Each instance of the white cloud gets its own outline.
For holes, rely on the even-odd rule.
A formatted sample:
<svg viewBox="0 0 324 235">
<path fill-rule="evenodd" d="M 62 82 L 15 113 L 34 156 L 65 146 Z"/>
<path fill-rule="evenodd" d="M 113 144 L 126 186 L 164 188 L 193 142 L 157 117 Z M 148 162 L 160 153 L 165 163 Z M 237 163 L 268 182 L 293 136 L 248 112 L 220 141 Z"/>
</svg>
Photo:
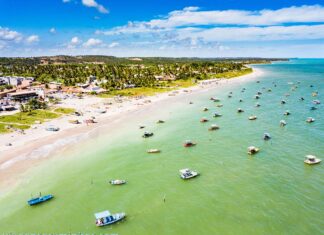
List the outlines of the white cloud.
<svg viewBox="0 0 324 235">
<path fill-rule="evenodd" d="M 119 46 L 119 43 L 117 42 L 113 42 L 107 46 L 110 48 L 113 48 Z"/>
<path fill-rule="evenodd" d="M 75 37 L 72 38 L 68 44 L 67 47 L 71 49 L 76 47 L 77 46 L 82 42 L 79 38 L 75 36 Z"/>
<path fill-rule="evenodd" d="M 26 41 L 29 45 L 30 44 L 34 43 L 39 42 L 39 36 L 37 35 L 32 35 L 28 37 L 27 36 Z"/>
<path fill-rule="evenodd" d="M 96 8 L 99 12 L 105 14 L 109 13 L 109 12 L 103 5 L 99 4 L 94 0 L 82 0 L 82 3 L 84 6 Z"/>
<path fill-rule="evenodd" d="M 92 38 L 89 39 L 84 43 L 83 44 L 84 47 L 93 47 L 98 46 L 102 44 L 102 41 L 98 39 Z"/>
<path fill-rule="evenodd" d="M 22 39 L 22 35 L 19 33 L 15 31 L 11 30 L 7 28 L 2 28 L 0 25 L 0 40 L 5 41 L 13 41 L 17 42 L 21 40 Z"/>
<path fill-rule="evenodd" d="M 50 33 L 55 34 L 56 33 L 56 29 L 55 28 L 51 28 L 49 31 Z"/>
</svg>

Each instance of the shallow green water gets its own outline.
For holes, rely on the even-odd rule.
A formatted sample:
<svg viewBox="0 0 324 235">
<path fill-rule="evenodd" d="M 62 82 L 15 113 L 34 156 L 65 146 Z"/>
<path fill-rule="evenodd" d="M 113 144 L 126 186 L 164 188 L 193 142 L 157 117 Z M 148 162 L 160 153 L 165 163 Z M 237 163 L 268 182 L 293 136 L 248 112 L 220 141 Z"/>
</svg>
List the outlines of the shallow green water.
<svg viewBox="0 0 324 235">
<path fill-rule="evenodd" d="M 255 66 L 262 68 L 265 72 L 258 83 L 254 80 L 226 88 L 221 92 L 211 90 L 195 96 L 187 96 L 178 100 L 164 101 L 170 105 L 161 104 L 162 108 L 154 107 L 145 114 L 140 112 L 115 122 L 120 126 L 118 132 L 104 129 L 95 133 L 93 139 L 75 149 L 71 149 L 57 157 L 50 159 L 24 174 L 19 186 L 0 200 L 0 232 L 29 233 L 66 233 L 70 232 L 120 234 L 321 234 L 324 230 L 324 163 L 312 167 L 303 164 L 305 154 L 314 154 L 324 160 L 324 137 L 323 104 L 317 106 L 318 110 L 310 111 L 311 101 L 316 98 L 323 101 L 324 85 L 324 60 L 293 60 L 289 62 Z M 128 216 L 124 222 L 105 228 L 97 228 L 94 224 L 93 213 L 107 209 L 114 213 L 124 211 Z M 32 193 L 36 194 L 40 191 L 54 194 L 56 198 L 45 204 L 34 207 L 28 207 L 26 201 Z M 200 171 L 201 176 L 189 181 L 180 180 L 178 170 L 186 167 Z M 137 128 L 140 123 L 145 125 L 156 134 L 148 139 L 141 139 L 142 131 Z M 108 185 L 107 180 L 121 177 L 129 182 L 120 188 Z M 261 148 L 261 152 L 253 157 L 247 155 L 246 148 L 252 144 Z M 192 139 L 198 142 L 198 146 L 188 149 L 181 146 L 185 139 Z M 224 105 L 221 109 L 208 99 L 212 96 L 220 97 Z M 150 155 L 145 152 L 147 148 L 158 148 L 162 150 L 162 154 Z M 259 108 L 253 107 L 257 101 L 253 98 L 257 91 L 262 91 Z M 207 130 L 211 123 L 220 125 L 220 129 L 212 133 Z M 266 143 L 262 138 L 264 132 L 269 132 L 273 138 Z M 288 82 L 300 83 L 295 91 L 291 91 Z M 198 120 L 204 116 L 210 118 L 211 122 L 202 124 Z M 289 125 L 283 128 L 279 127 L 280 119 L 285 119 Z M 304 121 L 310 115 L 317 120 L 313 123 L 309 124 Z M 219 118 L 213 118 L 212 113 L 216 110 L 224 115 Z M 249 121 L 247 117 L 253 114 L 258 116 L 257 121 Z M 313 91 L 319 91 L 319 97 L 310 97 Z M 236 111 L 239 106 L 246 111 L 240 115 Z M 288 109 L 291 113 L 290 117 L 283 116 L 283 112 Z M 154 124 L 159 119 L 167 120 L 165 124 Z M 227 98 L 228 91 L 233 91 L 233 98 Z M 211 111 L 201 112 L 204 106 L 209 107 Z M 272 92 L 267 92 L 263 87 L 272 88 Z M 288 102 L 284 105 L 279 104 L 282 99 Z M 298 101 L 302 95 L 306 101 Z M 290 97 L 285 97 L 284 93 L 290 93 Z M 240 92 L 244 86 L 247 92 Z M 239 99 L 245 100 L 239 104 Z M 190 100 L 195 104 L 189 105 Z"/>
</svg>

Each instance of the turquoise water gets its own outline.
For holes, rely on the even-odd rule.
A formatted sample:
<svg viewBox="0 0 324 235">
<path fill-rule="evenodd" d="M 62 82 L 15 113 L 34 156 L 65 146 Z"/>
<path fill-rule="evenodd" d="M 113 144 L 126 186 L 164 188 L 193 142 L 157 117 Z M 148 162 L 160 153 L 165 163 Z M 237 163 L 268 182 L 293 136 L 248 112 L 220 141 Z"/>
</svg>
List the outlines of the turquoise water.
<svg viewBox="0 0 324 235">
<path fill-rule="evenodd" d="M 80 146 L 68 150 L 56 157 L 51 158 L 25 173 L 19 185 L 0 200 L 0 232 L 27 233 L 69 233 L 144 234 L 324 234 L 324 165 L 309 166 L 302 163 L 306 154 L 314 154 L 324 160 L 324 137 L 323 104 L 317 106 L 318 110 L 310 111 L 313 98 L 323 101 L 324 85 L 324 60 L 292 60 L 288 62 L 278 62 L 271 65 L 258 65 L 265 73 L 256 80 L 225 87 L 222 91 L 212 90 L 199 94 L 161 102 L 160 107 L 153 107 L 145 113 L 139 112 L 116 121 L 117 130 L 103 129 L 94 134 L 93 138 Z M 124 222 L 105 228 L 96 228 L 93 213 L 107 209 L 114 213 L 125 211 L 128 216 Z M 39 192 L 55 194 L 55 199 L 45 204 L 30 208 L 26 202 L 31 193 Z M 201 176 L 189 181 L 180 180 L 178 170 L 186 167 L 200 171 Z M 155 133 L 154 137 L 147 139 L 141 138 L 143 131 L 138 129 L 138 124 L 145 124 L 147 128 Z M 128 184 L 120 187 L 109 186 L 107 181 L 115 178 L 127 179 Z M 249 145 L 258 146 L 261 150 L 256 156 L 249 156 L 246 152 Z M 188 149 L 181 146 L 185 139 L 191 139 L 197 142 L 197 146 Z M 220 108 L 208 99 L 212 96 L 218 96 L 224 106 Z M 145 152 L 150 148 L 158 148 L 162 150 L 161 154 L 150 155 Z M 213 132 L 207 130 L 211 123 L 219 124 L 220 129 Z M 266 142 L 262 139 L 264 132 L 270 132 L 272 139 Z M 256 101 L 253 97 L 258 90 L 262 92 L 261 99 Z M 216 110 L 224 115 L 219 118 L 213 118 L 212 114 Z M 210 123 L 199 123 L 201 117 L 209 117 Z M 288 124 L 283 128 L 279 126 L 280 119 L 285 119 Z M 305 122 L 309 115 L 317 120 L 310 124 Z M 254 121 L 247 120 L 250 115 L 257 115 L 258 119 Z M 291 91 L 291 82 L 299 86 L 295 91 Z M 290 110 L 291 116 L 283 116 L 284 110 Z M 159 119 L 163 119 L 167 122 L 163 124 L 154 123 Z M 246 111 L 238 115 L 236 111 L 240 107 Z M 320 94 L 316 97 L 310 96 L 315 90 Z M 204 106 L 211 108 L 208 112 L 201 111 Z M 230 91 L 234 92 L 232 98 L 226 98 Z M 257 101 L 261 104 L 259 108 L 253 107 Z M 282 99 L 287 101 L 286 105 L 279 104 Z M 262 88 L 272 88 L 272 93 Z M 302 95 L 305 101 L 298 100 Z M 243 86 L 247 91 L 241 93 Z M 195 103 L 189 106 L 189 100 Z"/>
</svg>

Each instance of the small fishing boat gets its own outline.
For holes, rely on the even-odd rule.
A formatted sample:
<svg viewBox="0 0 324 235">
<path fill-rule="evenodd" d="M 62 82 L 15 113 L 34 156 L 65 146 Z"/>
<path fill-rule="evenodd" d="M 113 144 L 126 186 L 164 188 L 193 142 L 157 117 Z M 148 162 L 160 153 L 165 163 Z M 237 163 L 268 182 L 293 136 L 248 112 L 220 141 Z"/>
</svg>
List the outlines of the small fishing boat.
<svg viewBox="0 0 324 235">
<path fill-rule="evenodd" d="M 146 127 L 144 125 L 140 125 L 139 128 L 140 129 L 144 129 Z"/>
<path fill-rule="evenodd" d="M 92 124 L 96 122 L 93 120 L 95 119 L 92 118 L 84 120 L 84 123 L 88 124 Z"/>
<path fill-rule="evenodd" d="M 270 88 L 266 91 L 271 92 L 273 90 Z"/>
<path fill-rule="evenodd" d="M 163 120 L 159 120 L 158 119 L 157 124 L 161 124 L 166 122 Z"/>
<path fill-rule="evenodd" d="M 256 103 L 255 107 L 259 107 L 262 106 L 258 103 Z"/>
<path fill-rule="evenodd" d="M 215 102 L 220 102 L 220 99 L 218 98 L 212 97 L 209 99 Z"/>
<path fill-rule="evenodd" d="M 192 100 L 191 102 L 190 100 L 189 104 L 193 104 Z"/>
<path fill-rule="evenodd" d="M 216 117 L 221 117 L 222 115 L 222 114 L 215 112 L 213 116 Z"/>
<path fill-rule="evenodd" d="M 205 108 L 204 106 L 203 111 L 208 111 L 209 110 L 206 106 Z"/>
<path fill-rule="evenodd" d="M 304 98 L 302 97 L 301 96 L 300 101 L 304 101 Z"/>
<path fill-rule="evenodd" d="M 217 107 L 223 107 L 223 104 L 219 104 L 217 105 L 215 106 Z"/>
<path fill-rule="evenodd" d="M 60 130 L 60 128 L 56 126 L 52 125 L 50 125 L 46 127 L 46 130 L 49 131 L 54 131 L 55 132 Z"/>
<path fill-rule="evenodd" d="M 308 117 L 306 120 L 307 123 L 311 123 L 315 121 L 315 119 L 311 117 Z"/>
<path fill-rule="evenodd" d="M 316 97 L 318 94 L 318 92 L 313 92 L 312 95 L 314 97 Z"/>
<path fill-rule="evenodd" d="M 30 206 L 36 205 L 47 201 L 53 198 L 54 198 L 54 196 L 50 194 L 48 194 L 48 195 L 36 197 L 37 198 L 33 198 L 27 201 Z"/>
<path fill-rule="evenodd" d="M 231 96 L 229 93 L 228 98 L 232 98 L 232 94 Z"/>
<path fill-rule="evenodd" d="M 285 120 L 280 120 L 280 126 L 285 126 L 287 124 Z"/>
<path fill-rule="evenodd" d="M 96 222 L 95 222 L 98 227 L 109 225 L 117 222 L 123 220 L 126 216 L 126 214 L 124 213 L 120 213 L 112 214 L 108 211 L 102 211 L 104 212 L 95 213 Z"/>
<path fill-rule="evenodd" d="M 313 100 L 312 102 L 315 104 L 319 105 L 321 103 L 320 100 Z"/>
<path fill-rule="evenodd" d="M 237 111 L 239 113 L 241 113 L 245 111 L 241 108 L 238 108 Z"/>
<path fill-rule="evenodd" d="M 195 171 L 193 171 L 187 168 L 179 170 L 180 176 L 183 180 L 184 178 L 184 180 L 193 178 L 199 175 L 199 173 Z"/>
<path fill-rule="evenodd" d="M 259 95 L 255 95 L 254 97 L 255 99 L 259 99 L 261 97 Z"/>
<path fill-rule="evenodd" d="M 263 139 L 266 140 L 270 140 L 271 138 L 270 134 L 268 133 L 264 133 L 264 135 Z"/>
<path fill-rule="evenodd" d="M 318 107 L 313 106 L 309 109 L 313 111 L 318 109 L 316 108 Z"/>
<path fill-rule="evenodd" d="M 258 90 L 257 95 L 261 95 L 263 93 L 259 91 Z"/>
<path fill-rule="evenodd" d="M 108 182 L 112 185 L 121 185 L 126 184 L 126 180 L 115 179 L 117 180 L 112 180 Z"/>
<path fill-rule="evenodd" d="M 150 149 L 146 151 L 148 152 L 146 153 L 159 153 L 162 151 L 158 149 Z"/>
<path fill-rule="evenodd" d="M 196 145 L 198 143 L 195 143 L 190 140 L 186 140 L 183 145 L 185 147 L 191 147 Z"/>
<path fill-rule="evenodd" d="M 320 159 L 313 155 L 309 155 L 305 156 L 305 158 L 304 163 L 311 165 L 317 164 L 321 162 L 321 159 Z"/>
<path fill-rule="evenodd" d="M 257 116 L 253 115 L 254 116 L 250 116 L 249 119 L 250 120 L 256 120 L 257 118 Z"/>
<path fill-rule="evenodd" d="M 284 115 L 287 116 L 291 114 L 289 110 L 288 110 L 284 112 Z"/>
<path fill-rule="evenodd" d="M 202 123 L 203 123 L 210 121 L 206 118 L 201 118 L 200 121 Z"/>
<path fill-rule="evenodd" d="M 148 131 L 144 132 L 145 133 L 141 136 L 144 138 L 148 138 L 153 136 L 154 135 L 153 132 L 146 132 Z"/>
<path fill-rule="evenodd" d="M 281 100 L 281 104 L 286 104 L 286 101 L 285 100 Z"/>
<path fill-rule="evenodd" d="M 251 146 L 249 147 L 248 148 L 248 154 L 252 155 L 255 154 L 259 152 L 259 148 L 254 147 L 256 146 Z"/>
<path fill-rule="evenodd" d="M 81 116 L 81 113 L 76 111 L 75 113 L 74 111 L 74 115 L 79 116 Z"/>
<path fill-rule="evenodd" d="M 243 102 L 243 99 L 239 99 L 239 102 Z"/>
<path fill-rule="evenodd" d="M 81 123 L 77 120 L 69 120 L 68 122 L 72 124 L 78 124 Z"/>
<path fill-rule="evenodd" d="M 214 124 L 212 124 L 208 130 L 211 131 L 216 130 L 220 128 L 218 125 Z"/>
</svg>

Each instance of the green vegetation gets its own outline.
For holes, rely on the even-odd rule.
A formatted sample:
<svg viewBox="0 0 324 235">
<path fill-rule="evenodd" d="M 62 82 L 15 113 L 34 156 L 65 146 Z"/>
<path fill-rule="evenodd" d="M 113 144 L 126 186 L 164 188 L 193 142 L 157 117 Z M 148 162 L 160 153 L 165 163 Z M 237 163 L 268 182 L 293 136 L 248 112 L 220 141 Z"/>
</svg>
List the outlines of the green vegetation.
<svg viewBox="0 0 324 235">
<path fill-rule="evenodd" d="M 240 76 L 248 74 L 253 72 L 253 69 L 251 68 L 247 68 L 247 69 L 236 71 L 232 71 L 221 73 L 220 74 L 210 75 L 211 78 L 231 78 Z"/>
<path fill-rule="evenodd" d="M 53 110 L 54 112 L 64 114 L 70 114 L 75 112 L 75 109 L 71 108 L 57 108 Z"/>
<path fill-rule="evenodd" d="M 26 104 L 21 104 L 20 107 L 20 111 L 23 112 L 31 112 L 33 110 L 42 109 L 46 109 L 47 107 L 47 106 L 46 102 L 44 102 L 34 98 L 30 99 Z"/>
</svg>

